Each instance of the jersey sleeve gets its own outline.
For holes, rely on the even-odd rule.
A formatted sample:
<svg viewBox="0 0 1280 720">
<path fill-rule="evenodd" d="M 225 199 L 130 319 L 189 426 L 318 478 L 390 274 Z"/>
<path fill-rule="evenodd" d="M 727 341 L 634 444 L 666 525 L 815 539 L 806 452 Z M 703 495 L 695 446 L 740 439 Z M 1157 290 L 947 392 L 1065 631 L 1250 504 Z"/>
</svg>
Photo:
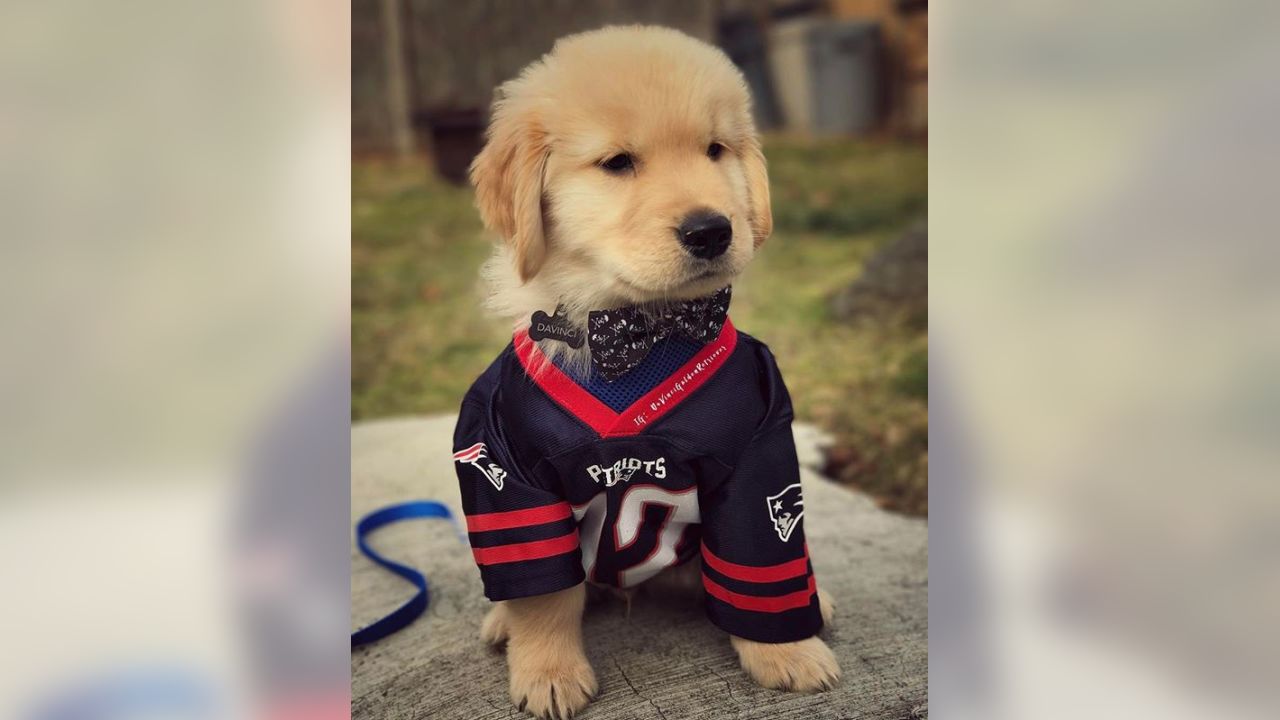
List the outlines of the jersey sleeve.
<svg viewBox="0 0 1280 720">
<path fill-rule="evenodd" d="M 454 436 L 454 458 L 473 556 L 480 570 L 486 597 L 495 601 L 545 594 L 572 587 L 584 580 L 577 528 L 570 506 L 558 493 L 529 484 L 527 470 L 519 466 L 504 439 L 491 407 L 469 395 L 463 404 Z"/>
<path fill-rule="evenodd" d="M 767 367 L 771 406 L 764 422 L 746 445 L 729 478 L 703 499 L 703 584 L 706 591 L 707 614 L 714 624 L 731 634 L 754 641 L 776 643 L 797 641 L 816 635 L 823 625 L 816 592 L 816 585 L 803 532 L 804 503 L 800 483 L 798 461 L 791 428 L 792 409 L 780 376 L 770 362 Z"/>
</svg>

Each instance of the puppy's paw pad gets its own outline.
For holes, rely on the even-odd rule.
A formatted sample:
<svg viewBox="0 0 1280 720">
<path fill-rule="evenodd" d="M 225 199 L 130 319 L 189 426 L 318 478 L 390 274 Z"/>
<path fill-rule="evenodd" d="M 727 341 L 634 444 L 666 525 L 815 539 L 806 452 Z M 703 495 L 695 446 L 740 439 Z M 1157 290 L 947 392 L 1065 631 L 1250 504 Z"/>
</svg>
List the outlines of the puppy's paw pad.
<svg viewBox="0 0 1280 720">
<path fill-rule="evenodd" d="M 512 701 L 521 709 L 537 717 L 555 720 L 567 720 L 586 707 L 598 689 L 595 675 L 585 658 L 556 660 L 544 666 L 524 667 L 513 664 L 511 668 L 510 689 Z"/>
<path fill-rule="evenodd" d="M 816 637 L 796 642 L 772 644 L 755 642 L 734 637 L 732 642 L 739 655 L 743 669 L 759 684 L 768 688 L 801 692 L 818 692 L 830 689 L 838 683 L 840 676 L 840 669 L 835 656 L 822 640 Z"/>
<path fill-rule="evenodd" d="M 480 631 L 480 635 L 483 641 L 492 645 L 499 645 L 507 641 L 509 634 L 509 627 L 506 609 L 503 605 L 495 605 L 483 619 Z"/>
</svg>

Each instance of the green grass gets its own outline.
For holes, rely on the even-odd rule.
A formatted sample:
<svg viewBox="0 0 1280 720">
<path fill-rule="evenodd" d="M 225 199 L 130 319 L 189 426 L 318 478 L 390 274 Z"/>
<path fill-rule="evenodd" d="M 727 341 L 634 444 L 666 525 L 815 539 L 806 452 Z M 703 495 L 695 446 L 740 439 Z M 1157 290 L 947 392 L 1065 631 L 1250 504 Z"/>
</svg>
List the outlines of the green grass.
<svg viewBox="0 0 1280 720">
<path fill-rule="evenodd" d="M 735 289 L 732 315 L 737 326 L 771 345 L 792 393 L 797 416 L 821 425 L 838 438 L 833 455 L 842 478 L 867 490 L 893 508 L 917 514 L 927 513 L 927 333 L 922 318 L 897 323 L 836 323 L 829 312 L 829 296 L 858 277 L 866 260 L 878 248 L 925 215 L 927 155 L 922 146 L 854 141 L 805 141 L 771 138 L 767 143 L 776 231 Z M 465 390 L 509 339 L 506 322 L 485 317 L 478 309 L 477 269 L 490 250 L 468 191 L 433 179 L 422 170 L 359 163 L 353 170 L 353 242 L 352 255 L 353 419 L 455 410 Z"/>
<path fill-rule="evenodd" d="M 353 169 L 352 318 L 352 419 L 404 414 L 456 410 L 464 391 L 507 340 L 502 323 L 478 313 L 477 269 L 489 250 L 468 191 L 429 177 L 424 170 L 360 164 Z"/>
</svg>

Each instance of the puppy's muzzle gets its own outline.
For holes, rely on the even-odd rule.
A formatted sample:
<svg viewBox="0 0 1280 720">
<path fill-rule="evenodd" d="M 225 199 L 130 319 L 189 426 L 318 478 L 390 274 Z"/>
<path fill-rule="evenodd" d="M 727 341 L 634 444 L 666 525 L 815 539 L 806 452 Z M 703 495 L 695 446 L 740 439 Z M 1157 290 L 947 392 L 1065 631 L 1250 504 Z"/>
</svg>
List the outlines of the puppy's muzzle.
<svg viewBox="0 0 1280 720">
<path fill-rule="evenodd" d="M 679 240 L 688 252 L 695 257 L 706 260 L 715 258 L 723 254 L 732 242 L 732 227 L 728 218 L 718 213 L 707 210 L 700 210 L 688 215 L 677 229 Z"/>
</svg>

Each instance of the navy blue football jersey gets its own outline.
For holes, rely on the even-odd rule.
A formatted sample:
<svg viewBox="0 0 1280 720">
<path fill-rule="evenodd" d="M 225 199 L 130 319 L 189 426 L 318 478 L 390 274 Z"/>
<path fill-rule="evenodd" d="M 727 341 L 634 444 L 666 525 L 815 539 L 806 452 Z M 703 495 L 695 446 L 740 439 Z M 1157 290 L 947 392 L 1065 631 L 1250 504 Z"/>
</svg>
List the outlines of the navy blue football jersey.
<svg viewBox="0 0 1280 720">
<path fill-rule="evenodd" d="M 727 320 L 718 337 L 704 346 L 664 341 L 637 367 L 612 383 L 580 382 L 547 360 L 526 333 L 521 331 L 469 390 L 462 404 L 454 441 L 454 456 L 471 544 L 488 599 L 502 600 L 555 592 L 586 581 L 626 588 L 700 555 L 708 616 L 717 626 L 736 636 L 763 642 L 790 642 L 814 636 L 823 626 L 801 521 L 804 509 L 791 425 L 792 405 L 771 353 L 761 342 L 737 332 Z"/>
</svg>

